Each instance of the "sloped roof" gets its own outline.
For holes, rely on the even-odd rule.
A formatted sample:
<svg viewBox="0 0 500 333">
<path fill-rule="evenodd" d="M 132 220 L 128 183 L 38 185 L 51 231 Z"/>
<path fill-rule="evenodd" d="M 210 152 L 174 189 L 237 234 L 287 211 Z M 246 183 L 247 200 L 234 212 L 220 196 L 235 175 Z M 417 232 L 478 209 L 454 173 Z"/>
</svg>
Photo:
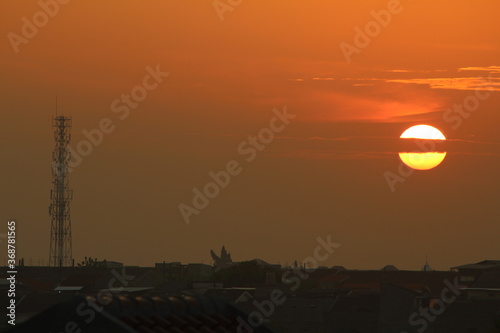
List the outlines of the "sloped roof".
<svg viewBox="0 0 500 333">
<path fill-rule="evenodd" d="M 16 305 L 16 311 L 18 314 L 27 313 L 34 313 L 38 312 L 43 311 L 54 305 L 71 299 L 75 295 L 66 294 L 62 293 L 48 292 L 32 292 L 28 294 L 21 297 Z"/>
<path fill-rule="evenodd" d="M 381 270 L 384 271 L 398 271 L 398 268 L 393 265 L 388 265 L 384 266 Z"/>
<path fill-rule="evenodd" d="M 117 333 L 158 332 L 239 332 L 251 330 L 256 333 L 274 333 L 265 325 L 252 328 L 247 321 L 248 315 L 237 308 L 222 300 L 216 298 L 187 296 L 178 297 L 158 295 L 151 297 L 114 296 L 107 305 L 102 305 L 93 297 L 76 296 L 68 301 L 57 305 L 32 318 L 26 322 L 16 326 L 11 332 L 64 331 L 68 322 L 72 321 L 83 332 L 113 332 Z M 88 311 L 93 311 L 94 320 L 88 320 Z M 96 311 L 94 310 L 102 306 L 102 310 Z M 76 311 L 80 307 L 80 312 Z"/>
<path fill-rule="evenodd" d="M 495 267 L 500 267 L 500 260 L 485 260 L 477 263 L 461 265 L 459 266 L 453 267 L 450 269 L 489 269 Z"/>
</svg>

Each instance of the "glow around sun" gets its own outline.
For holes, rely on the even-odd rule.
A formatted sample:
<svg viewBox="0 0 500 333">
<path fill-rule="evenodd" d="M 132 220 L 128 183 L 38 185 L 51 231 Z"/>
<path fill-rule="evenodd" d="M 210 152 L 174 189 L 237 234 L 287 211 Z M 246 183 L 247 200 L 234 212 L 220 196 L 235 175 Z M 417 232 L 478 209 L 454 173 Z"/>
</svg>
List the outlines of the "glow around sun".
<svg viewBox="0 0 500 333">
<path fill-rule="evenodd" d="M 411 151 L 413 152 L 400 152 L 399 155 L 400 159 L 408 166 L 417 170 L 428 170 L 436 167 L 443 161 L 446 155 L 446 152 Z M 435 140 L 446 140 L 446 138 L 441 131 L 434 127 L 427 125 L 417 125 L 409 128 L 403 132 L 400 138 L 405 139 Z"/>
</svg>

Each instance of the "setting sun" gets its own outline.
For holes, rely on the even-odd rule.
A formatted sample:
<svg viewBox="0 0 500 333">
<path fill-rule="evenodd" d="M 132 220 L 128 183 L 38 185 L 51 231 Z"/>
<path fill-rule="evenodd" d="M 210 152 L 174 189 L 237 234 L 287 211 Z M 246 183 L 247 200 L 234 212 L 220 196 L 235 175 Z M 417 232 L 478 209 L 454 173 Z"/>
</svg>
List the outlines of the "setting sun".
<svg viewBox="0 0 500 333">
<path fill-rule="evenodd" d="M 437 128 L 427 125 L 417 125 L 409 128 L 400 136 L 400 138 L 411 139 L 411 138 L 416 139 L 442 140 L 446 140 L 446 137 Z"/>
<path fill-rule="evenodd" d="M 416 170 L 429 170 L 439 165 L 444 159 L 447 153 L 445 152 L 412 151 L 414 152 L 400 152 L 399 155 L 400 159 L 409 167 Z M 408 128 L 399 138 L 406 139 L 436 140 L 446 140 L 446 137 L 437 128 L 427 125 L 418 125 Z"/>
</svg>

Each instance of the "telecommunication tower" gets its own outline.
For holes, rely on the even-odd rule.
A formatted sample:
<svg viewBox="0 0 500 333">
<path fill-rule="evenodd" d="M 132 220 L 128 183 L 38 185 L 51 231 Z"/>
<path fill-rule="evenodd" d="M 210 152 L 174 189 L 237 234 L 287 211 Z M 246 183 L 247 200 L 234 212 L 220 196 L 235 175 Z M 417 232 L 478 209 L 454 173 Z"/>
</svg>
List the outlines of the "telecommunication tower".
<svg viewBox="0 0 500 333">
<path fill-rule="evenodd" d="M 70 130 L 72 121 L 70 117 L 66 117 L 62 115 L 56 115 L 52 120 L 52 126 L 54 130 L 55 147 L 52 155 L 53 159 L 52 166 L 53 185 L 50 196 L 51 202 L 49 209 L 49 214 L 51 218 L 50 248 L 49 259 L 49 266 L 58 267 L 72 266 L 72 243 L 71 230 L 70 203 L 72 199 L 72 190 L 69 189 L 69 163 L 71 155 L 67 148 L 71 138 Z"/>
</svg>

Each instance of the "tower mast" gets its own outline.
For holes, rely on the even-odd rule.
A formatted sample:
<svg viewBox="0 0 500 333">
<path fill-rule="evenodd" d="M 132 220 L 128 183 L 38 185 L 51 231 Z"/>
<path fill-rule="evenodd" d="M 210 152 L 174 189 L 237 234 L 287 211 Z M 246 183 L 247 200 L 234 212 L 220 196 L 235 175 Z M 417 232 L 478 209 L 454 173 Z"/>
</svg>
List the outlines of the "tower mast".
<svg viewBox="0 0 500 333">
<path fill-rule="evenodd" d="M 72 263 L 72 243 L 71 230 L 70 203 L 72 199 L 72 190 L 69 189 L 69 177 L 68 166 L 71 156 L 67 148 L 71 138 L 70 130 L 72 121 L 70 117 L 56 115 L 52 120 L 52 126 L 54 130 L 55 147 L 52 155 L 53 159 L 52 166 L 53 187 L 50 194 L 51 202 L 49 209 L 49 213 L 51 217 L 50 251 L 49 256 L 49 266 L 58 267 L 70 266 Z"/>
</svg>

